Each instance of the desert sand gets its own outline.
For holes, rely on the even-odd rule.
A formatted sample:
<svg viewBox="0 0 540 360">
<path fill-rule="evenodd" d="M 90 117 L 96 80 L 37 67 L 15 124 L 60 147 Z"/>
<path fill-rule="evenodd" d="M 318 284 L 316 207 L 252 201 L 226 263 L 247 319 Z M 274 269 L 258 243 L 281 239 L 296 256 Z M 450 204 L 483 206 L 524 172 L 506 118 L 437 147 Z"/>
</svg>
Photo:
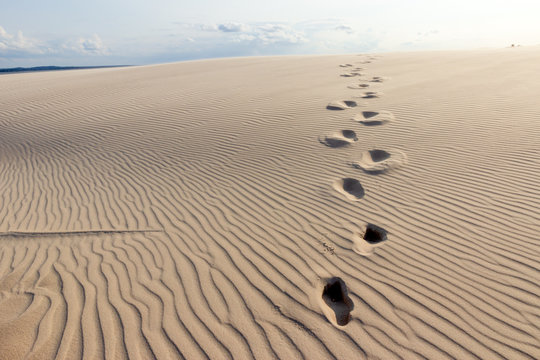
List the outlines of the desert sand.
<svg viewBox="0 0 540 360">
<path fill-rule="evenodd" d="M 0 75 L 0 359 L 252 359 L 539 359 L 540 347 L 540 47 L 493 50 L 326 56 L 261 57 L 209 60 L 125 68 Z"/>
</svg>

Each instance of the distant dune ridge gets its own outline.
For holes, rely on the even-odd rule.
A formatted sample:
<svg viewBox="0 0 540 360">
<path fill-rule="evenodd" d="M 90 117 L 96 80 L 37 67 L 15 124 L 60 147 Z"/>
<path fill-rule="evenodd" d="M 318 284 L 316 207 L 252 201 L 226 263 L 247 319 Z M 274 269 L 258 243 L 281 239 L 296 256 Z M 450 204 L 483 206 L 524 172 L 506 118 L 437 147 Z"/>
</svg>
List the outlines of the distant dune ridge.
<svg viewBox="0 0 540 360">
<path fill-rule="evenodd" d="M 0 359 L 206 359 L 540 359 L 540 110 L 539 47 L 483 51 L 223 59 L 148 66 L 5 75 L 0 77 Z"/>
<path fill-rule="evenodd" d="M 125 67 L 131 65 L 110 65 L 108 66 L 77 66 L 79 67 L 71 66 L 46 66 L 26 67 L 4 68 L 0 68 L 0 74 L 5 73 L 33 72 L 48 71 L 74 70 L 89 69 L 106 68 Z"/>
</svg>

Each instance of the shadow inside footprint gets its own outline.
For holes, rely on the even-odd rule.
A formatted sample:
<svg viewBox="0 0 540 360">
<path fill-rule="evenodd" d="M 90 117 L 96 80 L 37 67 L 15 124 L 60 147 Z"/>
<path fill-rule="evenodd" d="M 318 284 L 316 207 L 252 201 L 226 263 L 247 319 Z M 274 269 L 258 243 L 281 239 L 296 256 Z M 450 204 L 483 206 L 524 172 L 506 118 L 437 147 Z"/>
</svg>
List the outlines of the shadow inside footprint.
<svg viewBox="0 0 540 360">
<path fill-rule="evenodd" d="M 377 112 L 369 111 L 365 111 L 361 114 L 365 117 L 364 118 L 368 119 L 376 116 L 380 114 Z"/>
<path fill-rule="evenodd" d="M 391 154 L 386 151 L 377 149 L 373 150 L 369 150 L 369 153 L 373 162 L 380 162 L 390 158 L 391 156 Z"/>
<path fill-rule="evenodd" d="M 385 124 L 394 120 L 394 116 L 391 112 L 387 111 L 382 111 L 378 112 L 372 111 L 364 111 L 361 113 L 356 115 L 353 119 L 359 122 L 366 126 L 372 126 L 381 125 Z"/>
<path fill-rule="evenodd" d="M 347 87 L 350 89 L 364 89 L 370 86 L 368 85 L 370 84 L 366 84 L 360 83 L 362 84 L 352 84 Z"/>
<path fill-rule="evenodd" d="M 351 77 L 362 76 L 363 74 L 359 72 L 350 72 L 352 73 L 347 73 L 339 75 L 342 77 L 347 77 L 347 78 Z"/>
<path fill-rule="evenodd" d="M 382 125 L 385 123 L 381 121 L 371 121 L 369 122 L 363 122 L 363 125 L 368 126 L 377 126 Z"/>
<path fill-rule="evenodd" d="M 334 101 L 328 104 L 327 107 L 328 110 L 343 110 L 358 106 L 356 102 L 351 100 L 345 100 L 343 101 Z"/>
<path fill-rule="evenodd" d="M 346 178 L 342 180 L 343 182 L 343 190 L 357 199 L 360 199 L 364 197 L 365 193 L 365 192 L 361 184 L 357 179 L 350 178 Z"/>
<path fill-rule="evenodd" d="M 343 130 L 331 136 L 327 136 L 323 138 L 319 138 L 319 142 L 329 147 L 333 148 L 337 148 L 347 146 L 354 142 L 358 140 L 356 133 L 352 130 Z"/>
<path fill-rule="evenodd" d="M 353 301 L 349 298 L 347 288 L 343 280 L 338 277 L 334 277 L 327 280 L 323 290 L 322 297 L 325 305 L 333 312 L 335 319 L 335 323 L 340 326 L 345 326 L 350 322 L 351 318 L 350 314 L 354 307 Z"/>
<path fill-rule="evenodd" d="M 387 240 L 387 231 L 382 228 L 376 225 L 372 224 L 368 224 L 364 233 L 363 239 L 370 244 L 377 244 Z"/>
<path fill-rule="evenodd" d="M 354 235 L 353 240 L 354 243 L 353 250 L 357 253 L 364 256 L 371 256 L 376 248 L 384 244 L 385 241 L 387 241 L 387 231 L 384 229 L 376 225 L 369 223 L 365 227 L 361 232 Z"/>
<path fill-rule="evenodd" d="M 373 149 L 361 153 L 358 160 L 354 160 L 351 164 L 354 168 L 363 170 L 365 172 L 371 174 L 380 174 L 398 168 L 407 163 L 407 157 L 405 153 L 396 149 L 380 150 L 382 149 Z"/>
<path fill-rule="evenodd" d="M 371 82 L 376 82 L 381 83 L 388 79 L 387 77 L 377 76 L 373 77 L 372 76 Z"/>
<path fill-rule="evenodd" d="M 381 96 L 381 93 L 377 92 L 365 92 L 361 97 L 366 99 L 377 98 Z"/>
<path fill-rule="evenodd" d="M 334 148 L 338 148 L 347 146 L 351 144 L 351 142 L 347 140 L 329 137 L 322 139 L 319 140 L 321 143 L 329 147 Z"/>
<path fill-rule="evenodd" d="M 352 130 L 342 130 L 342 134 L 345 138 L 350 139 L 356 141 L 357 141 L 357 137 L 355 132 Z"/>
</svg>

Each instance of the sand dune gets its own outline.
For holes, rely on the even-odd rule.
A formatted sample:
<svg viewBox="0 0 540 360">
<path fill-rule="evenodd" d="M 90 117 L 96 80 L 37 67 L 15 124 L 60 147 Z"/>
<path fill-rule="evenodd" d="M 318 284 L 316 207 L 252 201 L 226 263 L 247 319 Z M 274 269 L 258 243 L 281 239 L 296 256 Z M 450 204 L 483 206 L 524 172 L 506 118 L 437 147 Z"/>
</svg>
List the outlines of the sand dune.
<svg viewBox="0 0 540 360">
<path fill-rule="evenodd" d="M 274 359 L 540 359 L 540 106 L 538 102 L 540 48 L 520 48 L 495 51 L 222 59 L 140 67 L 0 75 L 0 359 L 152 359 Z"/>
</svg>

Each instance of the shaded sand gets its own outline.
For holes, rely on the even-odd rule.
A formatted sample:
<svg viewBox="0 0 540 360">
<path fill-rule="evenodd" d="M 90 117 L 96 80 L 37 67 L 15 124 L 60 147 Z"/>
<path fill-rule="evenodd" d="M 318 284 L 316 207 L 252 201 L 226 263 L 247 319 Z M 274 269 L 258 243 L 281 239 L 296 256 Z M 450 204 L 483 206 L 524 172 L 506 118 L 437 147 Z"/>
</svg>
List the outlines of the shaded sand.
<svg viewBox="0 0 540 360">
<path fill-rule="evenodd" d="M 0 359 L 153 359 L 233 359 L 540 359 L 540 211 L 540 83 L 539 78 L 540 48 L 520 48 L 495 51 L 237 59 L 202 61 L 154 66 L 0 76 Z M 407 155 L 407 164 L 374 175 L 350 166 L 352 159 L 368 169 L 401 153 Z M 385 93 L 381 98 L 362 99 L 358 105 L 345 103 L 360 93 L 350 88 L 351 80 L 369 84 L 368 91 Z M 348 146 L 335 148 L 320 144 L 328 136 L 346 140 Z M 386 151 L 391 157 L 380 156 L 358 157 L 372 150 Z M 340 76 L 362 66 L 361 79 Z M 382 126 L 365 126 L 370 119 Z M 328 110 L 328 103 L 343 111 Z"/>
</svg>

